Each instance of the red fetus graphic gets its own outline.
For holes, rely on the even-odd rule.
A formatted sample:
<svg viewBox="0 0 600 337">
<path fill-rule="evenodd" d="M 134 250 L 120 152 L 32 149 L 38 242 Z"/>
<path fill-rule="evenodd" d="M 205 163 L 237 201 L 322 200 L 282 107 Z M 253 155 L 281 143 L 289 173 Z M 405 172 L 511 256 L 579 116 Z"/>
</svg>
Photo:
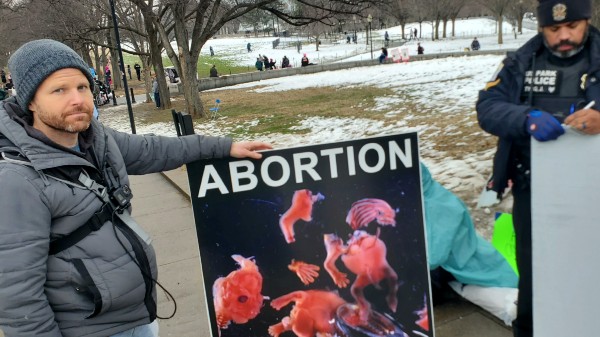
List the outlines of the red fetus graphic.
<svg viewBox="0 0 600 337">
<path fill-rule="evenodd" d="M 271 336 L 276 337 L 286 331 L 293 331 L 299 337 L 313 337 L 318 334 L 319 336 L 327 334 L 331 337 L 335 332 L 335 324 L 334 319 L 337 308 L 346 302 L 334 292 L 315 290 L 309 290 L 307 291 L 295 291 L 280 297 L 271 302 L 271 306 L 277 310 L 279 310 L 290 303 L 294 302 L 295 304 L 291 311 L 289 316 L 284 317 L 280 323 L 270 326 L 268 331 Z"/>
<path fill-rule="evenodd" d="M 371 306 L 365 297 L 363 292 L 364 288 L 370 285 L 377 285 L 385 279 L 388 284 L 388 293 L 385 298 L 389 307 L 395 313 L 397 305 L 398 276 L 388 263 L 386 257 L 387 249 L 385 243 L 376 236 L 368 234 L 364 231 L 357 230 L 348 242 L 344 247 L 342 240 L 334 234 L 328 234 L 324 235 L 324 240 L 327 252 L 327 256 L 325 261 L 324 266 L 338 287 L 346 287 L 349 282 L 346 274 L 339 271 L 335 265 L 335 262 L 340 255 L 345 266 L 352 272 L 358 276 L 351 287 L 351 292 L 358 305 L 359 309 L 360 321 L 365 322 L 369 315 Z"/>
<path fill-rule="evenodd" d="M 233 255 L 232 258 L 239 264 L 240 269 L 234 271 L 225 277 L 221 277 L 216 280 L 213 285 L 213 299 L 217 320 L 217 324 L 220 329 L 226 329 L 231 321 L 239 324 L 243 324 L 256 317 L 260 311 L 263 301 L 263 297 L 261 294 L 263 279 L 253 259 L 254 258 L 245 258 L 240 255 Z"/>
<path fill-rule="evenodd" d="M 319 276 L 318 272 L 321 268 L 319 266 L 292 259 L 291 265 L 288 265 L 288 269 L 296 273 L 296 274 L 304 285 L 308 285 L 314 282 L 317 277 Z"/>
<path fill-rule="evenodd" d="M 313 195 L 311 191 L 306 189 L 298 190 L 294 193 L 291 206 L 286 213 L 284 213 L 280 219 L 279 224 L 287 243 L 295 242 L 294 223 L 300 219 L 308 222 L 312 220 L 312 211 L 313 203 L 324 198 L 324 196 L 319 193 L 317 195 Z"/>
<path fill-rule="evenodd" d="M 347 215 L 346 222 L 351 226 L 354 231 L 361 227 L 366 227 L 371 221 L 376 220 L 378 224 L 395 226 L 395 212 L 388 203 L 380 199 L 366 198 L 353 203 L 350 210 Z"/>
<path fill-rule="evenodd" d="M 423 308 L 423 309 L 417 311 L 416 314 L 419 315 L 419 319 L 415 322 L 418 325 L 426 331 L 429 331 L 429 321 L 428 308 L 426 304 L 425 304 Z"/>
</svg>

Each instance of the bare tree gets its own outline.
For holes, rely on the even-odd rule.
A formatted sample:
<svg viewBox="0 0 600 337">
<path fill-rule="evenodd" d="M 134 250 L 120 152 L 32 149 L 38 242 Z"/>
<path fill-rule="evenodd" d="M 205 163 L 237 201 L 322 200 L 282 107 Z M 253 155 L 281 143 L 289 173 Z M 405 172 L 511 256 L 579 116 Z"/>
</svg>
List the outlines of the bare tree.
<svg viewBox="0 0 600 337">
<path fill-rule="evenodd" d="M 398 22 L 400 24 L 402 33 L 401 34 L 402 39 L 405 39 L 405 27 L 408 21 L 411 17 L 411 1 L 407 0 L 391 0 L 387 5 L 389 8 L 389 12 Z"/>
<path fill-rule="evenodd" d="M 513 2 L 519 0 L 478 0 L 482 5 L 489 9 L 496 18 L 498 30 L 498 44 L 503 44 L 503 26 L 504 16 L 507 14 L 511 7 Z"/>
<path fill-rule="evenodd" d="M 534 12 L 536 8 L 537 1 L 533 0 L 514 0 L 509 8 L 507 12 L 507 17 L 513 24 L 517 28 L 516 32 L 522 33 L 523 24 L 523 20 L 525 13 Z"/>
<path fill-rule="evenodd" d="M 455 27 L 456 20 L 459 14 L 467 2 L 469 0 L 451 0 L 448 4 L 448 11 L 447 11 L 450 19 L 452 23 L 452 31 L 451 36 L 454 37 L 456 36 Z"/>
<path fill-rule="evenodd" d="M 317 11 L 318 16 L 307 16 L 302 13 L 296 3 L 281 3 L 275 0 L 209 0 L 205 1 L 185 0 L 164 0 L 165 10 L 172 14 L 172 19 L 169 23 L 174 25 L 174 36 L 177 43 L 177 51 L 171 45 L 171 38 L 168 34 L 166 24 L 160 21 L 159 13 L 144 0 L 129 0 L 139 7 L 147 20 L 151 17 L 152 22 L 159 33 L 164 47 L 169 58 L 179 71 L 182 84 L 188 112 L 197 118 L 205 116 L 204 110 L 199 95 L 197 79 L 197 65 L 201 47 L 227 23 L 244 15 L 257 8 L 270 12 L 289 24 L 298 26 L 317 21 L 323 22 L 340 14 L 351 14 L 360 12 L 378 0 L 296 0 L 303 6 L 312 7 Z"/>
</svg>

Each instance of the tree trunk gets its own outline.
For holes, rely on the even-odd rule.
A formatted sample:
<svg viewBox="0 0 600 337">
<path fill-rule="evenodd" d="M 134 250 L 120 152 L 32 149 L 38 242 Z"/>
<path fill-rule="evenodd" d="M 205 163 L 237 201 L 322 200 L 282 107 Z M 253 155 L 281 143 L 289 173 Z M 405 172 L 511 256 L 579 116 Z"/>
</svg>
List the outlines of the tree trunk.
<svg viewBox="0 0 600 337">
<path fill-rule="evenodd" d="M 445 17 L 443 20 L 443 34 L 442 38 L 444 38 L 444 40 L 447 36 L 447 23 L 448 21 Z"/>
<path fill-rule="evenodd" d="M 103 72 L 101 64 L 101 60 L 100 56 L 98 52 L 98 46 L 94 45 L 92 47 L 92 52 L 94 56 L 95 64 L 95 68 L 98 79 L 102 78 L 100 76 Z"/>
<path fill-rule="evenodd" d="M 405 37 L 405 24 L 401 24 L 402 35 L 401 37 L 404 41 Z M 411 30 L 411 34 L 412 36 L 412 32 Z"/>
<path fill-rule="evenodd" d="M 110 58 L 111 66 L 111 76 L 113 84 L 113 88 L 114 90 L 122 88 L 122 78 L 120 68 L 118 64 L 119 59 L 117 49 L 116 39 L 114 35 L 114 30 L 110 29 L 107 37 L 110 38 L 109 43 L 111 47 L 109 51 L 111 56 Z"/>
<path fill-rule="evenodd" d="M 435 40 L 439 40 L 439 31 L 440 21 L 441 21 L 438 17 L 435 21 L 435 27 L 434 32 L 435 30 L 434 39 Z"/>
<path fill-rule="evenodd" d="M 199 53 L 194 54 L 190 52 L 188 38 L 185 27 L 185 11 L 180 9 L 174 9 L 175 36 L 178 44 L 178 57 L 180 69 L 180 78 L 182 82 L 185 100 L 188 113 L 194 118 L 202 117 L 206 117 L 202 103 L 200 99 L 198 82 L 197 77 L 197 66 Z"/>
<path fill-rule="evenodd" d="M 518 28 L 518 33 L 521 34 L 522 34 L 523 22 L 523 18 L 522 16 L 517 20 Z"/>
<path fill-rule="evenodd" d="M 88 65 L 89 67 L 93 67 L 93 63 L 89 51 L 90 53 L 90 47 L 88 44 L 84 44 L 83 48 L 82 49 L 82 56 L 84 60 Z"/>
<path fill-rule="evenodd" d="M 159 88 L 159 93 L 161 104 L 160 103 L 161 109 L 171 109 L 170 94 L 166 80 L 165 72 L 159 47 L 157 43 L 149 43 L 150 49 L 151 58 L 153 65 Z"/>
<path fill-rule="evenodd" d="M 498 33 L 498 44 L 501 45 L 503 44 L 503 34 L 502 30 L 503 26 L 503 17 L 504 16 L 500 15 L 498 17 L 497 15 Z"/>
<path fill-rule="evenodd" d="M 140 57 L 142 64 L 142 69 L 141 74 L 143 77 L 144 83 L 145 85 L 146 103 L 151 103 L 152 99 L 150 94 L 152 87 L 152 82 L 151 75 L 149 70 L 152 68 L 151 59 L 149 56 L 140 56 Z M 169 102 L 165 102 L 168 104 L 168 109 L 170 109 L 170 99 L 169 97 Z"/>
<path fill-rule="evenodd" d="M 202 102 L 200 99 L 198 81 L 196 77 L 197 73 L 196 67 L 193 65 L 197 64 L 197 59 L 192 57 L 187 57 L 186 60 L 182 61 L 182 82 L 184 91 L 184 95 L 188 112 L 193 118 L 202 117 L 206 117 Z"/>
<path fill-rule="evenodd" d="M 456 17 L 455 17 L 451 19 L 452 21 L 451 20 L 452 24 L 452 31 L 451 36 L 454 37 L 456 36 L 455 27 L 455 25 Z"/>
</svg>

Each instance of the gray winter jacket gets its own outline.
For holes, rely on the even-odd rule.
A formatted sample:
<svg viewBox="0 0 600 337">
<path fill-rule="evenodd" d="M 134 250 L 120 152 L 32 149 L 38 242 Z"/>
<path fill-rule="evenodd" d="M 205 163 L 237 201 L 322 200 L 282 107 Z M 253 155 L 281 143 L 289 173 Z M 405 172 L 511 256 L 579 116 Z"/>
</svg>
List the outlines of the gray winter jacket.
<svg viewBox="0 0 600 337">
<path fill-rule="evenodd" d="M 155 280 L 157 269 L 153 248 L 109 221 L 73 246 L 55 255 L 49 255 L 49 245 L 51 241 L 72 232 L 86 222 L 102 205 L 101 200 L 89 190 L 69 186 L 48 176 L 58 171 L 77 176 L 83 169 L 92 176 L 100 176 L 107 161 L 116 169 L 121 185 L 129 183 L 128 174 L 143 174 L 176 168 L 185 163 L 203 158 L 228 156 L 231 145 L 231 139 L 194 135 L 177 138 L 153 136 L 130 135 L 112 130 L 93 120 L 90 129 L 80 135 L 80 146 L 88 155 L 82 155 L 53 143 L 39 134 L 21 119 L 27 117 L 11 98 L 0 103 L 0 133 L 10 140 L 15 146 L 0 148 L 0 152 L 11 153 L 11 158 L 23 161 L 0 160 L 0 327 L 8 337 L 79 337 L 83 336 L 104 337 L 153 321 L 155 317 L 156 298 L 154 284 L 143 276 L 139 268 L 129 256 L 134 256 L 139 264 L 144 258 Z M 127 250 L 117 241 L 117 235 Z"/>
</svg>

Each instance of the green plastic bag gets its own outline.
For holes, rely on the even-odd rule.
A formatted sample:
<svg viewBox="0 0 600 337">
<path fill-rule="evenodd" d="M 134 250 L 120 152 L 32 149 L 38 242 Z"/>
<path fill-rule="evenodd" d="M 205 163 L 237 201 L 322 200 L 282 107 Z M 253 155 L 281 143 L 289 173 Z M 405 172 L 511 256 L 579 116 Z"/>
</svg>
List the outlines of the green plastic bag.
<svg viewBox="0 0 600 337">
<path fill-rule="evenodd" d="M 503 255 L 517 275 L 519 275 L 516 260 L 516 242 L 515 233 L 513 225 L 512 214 L 506 213 L 496 213 L 496 217 L 492 241 L 493 246 Z"/>
</svg>

